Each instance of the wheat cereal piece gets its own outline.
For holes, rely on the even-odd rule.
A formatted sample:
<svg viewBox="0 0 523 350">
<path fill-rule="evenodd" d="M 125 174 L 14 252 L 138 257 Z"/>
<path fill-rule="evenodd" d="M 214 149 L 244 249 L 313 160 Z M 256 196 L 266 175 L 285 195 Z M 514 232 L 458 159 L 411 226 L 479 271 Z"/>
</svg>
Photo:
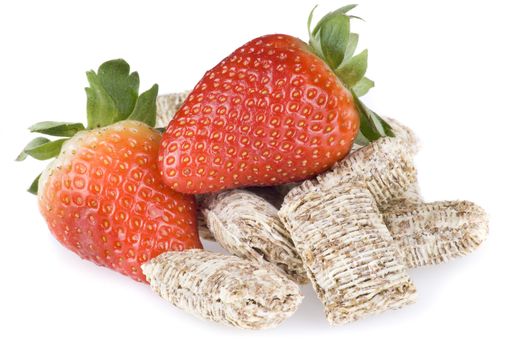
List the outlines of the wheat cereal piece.
<svg viewBox="0 0 523 350">
<path fill-rule="evenodd" d="M 196 249 L 191 250 L 166 252 L 142 265 L 142 269 L 153 290 L 175 306 L 196 316 L 223 324 L 249 329 L 259 329 L 275 327 L 293 314 L 303 299 L 298 285 L 265 264 L 260 264 L 233 256 Z"/>
<path fill-rule="evenodd" d="M 303 261 L 308 275 L 319 298 L 324 306 L 327 320 L 334 325 L 357 320 L 367 315 L 379 313 L 389 309 L 395 309 L 414 302 L 416 290 L 406 271 L 399 252 L 383 221 L 373 197 L 364 183 L 346 182 L 326 190 L 318 187 L 291 197 L 286 197 L 279 214 L 288 230 Z"/>
<path fill-rule="evenodd" d="M 396 120 L 391 118 L 384 118 L 392 128 L 395 134 L 395 138 L 401 140 L 401 141 L 405 147 L 405 151 L 409 153 L 413 157 L 419 150 L 419 140 L 412 130 L 408 127 L 402 124 Z M 414 174 L 415 179 L 405 190 L 404 192 L 398 192 L 396 196 L 392 196 L 386 203 L 381 203 L 381 207 L 389 205 L 388 201 L 392 201 L 393 202 L 399 199 L 406 201 L 414 202 L 418 203 L 423 201 L 420 192 L 416 174 Z M 356 145 L 352 147 L 351 153 L 354 153 L 362 148 L 361 146 Z M 412 163 L 412 159 L 408 161 Z"/>
<path fill-rule="evenodd" d="M 412 129 L 402 124 L 398 121 L 394 119 L 390 118 L 385 118 L 386 122 L 391 126 L 396 137 L 402 140 L 407 147 L 410 153 L 414 154 L 418 153 L 420 147 L 420 143 L 418 138 L 415 134 Z"/>
<path fill-rule="evenodd" d="M 244 190 L 251 192 L 261 197 L 278 209 L 280 208 L 283 201 L 284 196 L 278 191 L 276 187 L 269 186 L 265 187 L 249 187 Z M 214 194 L 209 195 L 197 195 L 196 197 L 198 206 L 197 213 L 198 230 L 201 238 L 208 240 L 215 241 L 213 234 L 207 226 L 206 220 L 203 214 L 204 207 L 206 202 L 205 198 L 214 196 Z"/>
<path fill-rule="evenodd" d="M 209 229 L 218 243 L 229 252 L 237 256 L 254 261 L 271 263 L 274 267 L 280 269 L 287 277 L 301 284 L 309 282 L 302 262 L 286 229 L 278 216 L 278 210 L 266 200 L 251 192 L 243 190 L 231 190 L 219 193 L 207 198 L 207 205 L 203 212 Z"/>
<path fill-rule="evenodd" d="M 409 204 L 422 204 L 424 201 L 422 196 L 420 192 L 420 189 L 418 181 L 416 176 L 415 181 L 411 184 L 409 186 L 403 193 L 401 193 L 396 197 L 391 199 L 385 203 L 380 206 L 380 210 L 382 213 L 387 212 L 391 207 L 394 211 L 394 206 L 403 206 Z"/>
<path fill-rule="evenodd" d="M 156 104 L 157 109 L 156 116 L 156 127 L 166 127 L 175 114 L 181 106 L 191 91 L 188 90 L 180 93 L 176 93 L 161 95 L 157 97 Z"/>
<path fill-rule="evenodd" d="M 200 238 L 211 241 L 215 241 L 214 235 L 212 233 L 209 229 L 207 225 L 205 217 L 202 210 L 198 207 L 197 214 L 197 223 L 198 233 L 200 237 Z"/>
<path fill-rule="evenodd" d="M 402 124 L 396 120 L 391 118 L 385 118 L 385 119 L 393 129 L 396 137 L 402 140 L 407 147 L 408 151 L 413 155 L 417 154 L 420 147 L 418 138 L 412 130 L 408 127 Z M 413 183 L 398 197 L 392 199 L 392 204 L 398 200 L 410 202 L 415 203 L 419 203 L 424 202 L 421 195 L 418 181 L 417 176 Z M 389 204 L 387 202 L 387 207 Z"/>
<path fill-rule="evenodd" d="M 416 176 L 416 178 L 414 182 L 413 182 L 399 198 L 400 199 L 404 200 L 411 203 L 422 203 L 423 201 L 423 197 L 422 197 L 418 181 Z"/>
<path fill-rule="evenodd" d="M 196 202 L 197 206 L 196 214 L 197 222 L 198 233 L 200 238 L 211 241 L 216 241 L 212 233 L 207 226 L 206 220 L 203 214 L 203 212 L 207 195 L 195 195 Z"/>
<path fill-rule="evenodd" d="M 419 151 L 419 139 L 410 128 L 391 118 L 384 118 L 392 128 L 395 134 L 395 138 L 401 140 L 401 141 L 405 147 L 404 151 L 408 152 L 412 157 L 407 162 L 412 162 L 412 158 Z M 419 203 L 423 201 L 421 196 L 416 172 L 414 174 L 414 179 L 408 187 L 402 193 L 401 191 L 397 192 L 395 196 L 391 196 L 387 203 L 381 203 L 381 207 L 389 205 L 389 201 L 393 202 L 400 199 L 406 201 Z M 352 153 L 353 153 L 362 148 L 363 147 L 353 147 Z"/>
<path fill-rule="evenodd" d="M 384 221 L 389 229 L 392 236 L 404 254 L 404 263 L 410 268 L 418 267 L 426 265 L 442 263 L 459 256 L 463 256 L 473 251 L 485 240 L 488 233 L 488 218 L 486 212 L 476 204 L 466 201 L 442 201 L 431 203 L 422 203 L 402 202 L 390 207 L 383 213 Z"/>
<path fill-rule="evenodd" d="M 416 180 L 416 170 L 413 164 L 413 155 L 400 137 L 383 137 L 352 153 L 339 162 L 329 171 L 319 175 L 315 179 L 304 181 L 301 185 L 294 188 L 288 193 L 287 197 L 292 197 L 315 188 L 326 190 L 333 187 L 338 187 L 348 182 L 357 181 L 364 182 L 376 201 L 379 207 L 384 206 L 393 199 L 401 197 Z"/>
</svg>

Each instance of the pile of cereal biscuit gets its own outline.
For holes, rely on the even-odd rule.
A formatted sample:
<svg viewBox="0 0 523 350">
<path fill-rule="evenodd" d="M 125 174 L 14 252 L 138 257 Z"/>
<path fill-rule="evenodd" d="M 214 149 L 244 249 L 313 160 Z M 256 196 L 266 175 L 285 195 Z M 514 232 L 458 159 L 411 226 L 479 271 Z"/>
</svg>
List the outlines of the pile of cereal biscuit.
<svg viewBox="0 0 523 350">
<path fill-rule="evenodd" d="M 296 311 L 303 298 L 298 284 L 311 283 L 324 308 L 328 322 L 334 326 L 392 309 L 398 309 L 415 301 L 416 289 L 408 273 L 408 269 L 445 262 L 473 251 L 485 240 L 488 232 L 488 219 L 483 209 L 468 201 L 424 202 L 419 192 L 416 170 L 413 159 L 418 150 L 418 142 L 412 131 L 394 120 L 389 120 L 397 137 L 380 139 L 367 146 L 356 149 L 331 169 L 311 180 L 275 187 L 234 189 L 199 197 L 199 231 L 202 238 L 217 241 L 230 255 L 200 250 L 164 253 L 143 265 L 142 269 L 154 291 L 179 308 L 206 319 L 242 328 L 259 329 L 277 326 Z M 159 124 L 166 124 L 188 94 L 183 93 L 160 96 L 157 102 Z"/>
</svg>

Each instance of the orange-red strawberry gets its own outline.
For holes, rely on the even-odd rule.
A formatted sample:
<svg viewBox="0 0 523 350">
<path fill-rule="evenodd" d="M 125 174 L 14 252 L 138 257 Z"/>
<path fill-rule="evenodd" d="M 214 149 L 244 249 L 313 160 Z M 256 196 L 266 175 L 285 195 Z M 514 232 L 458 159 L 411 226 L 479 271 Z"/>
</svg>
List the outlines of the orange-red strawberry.
<svg viewBox="0 0 523 350">
<path fill-rule="evenodd" d="M 38 197 L 40 210 L 53 234 L 59 242 L 83 258 L 130 276 L 139 281 L 146 281 L 139 265 L 165 251 L 201 247 L 196 228 L 194 196 L 174 192 L 162 183 L 157 166 L 157 156 L 161 135 L 149 125 L 154 125 L 157 86 L 138 96 L 138 76 L 135 72 L 129 75 L 129 66 L 122 59 L 103 63 L 97 74 L 89 71 L 88 76 L 91 87 L 87 89 L 89 130 L 79 131 L 84 127 L 80 124 L 58 123 L 40 123 L 32 127 L 32 131 L 54 135 L 73 136 L 66 140 L 32 142 L 22 153 L 21 158 L 30 155 L 39 159 L 57 157 L 40 176 L 38 187 Z"/>
<path fill-rule="evenodd" d="M 159 154 L 159 165 L 164 182 L 178 191 L 186 193 L 202 193 L 249 185 L 272 185 L 305 179 L 326 170 L 348 153 L 359 131 L 361 141 L 375 139 L 391 131 L 381 119 L 363 105 L 357 96 L 365 93 L 374 83 L 364 77 L 366 66 L 366 51 L 353 57 L 358 35 L 349 32 L 350 17 L 345 14 L 353 4 L 326 15 L 311 33 L 309 45 L 295 37 L 279 34 L 263 36 L 243 45 L 205 74 L 173 118 L 162 138 Z"/>
</svg>

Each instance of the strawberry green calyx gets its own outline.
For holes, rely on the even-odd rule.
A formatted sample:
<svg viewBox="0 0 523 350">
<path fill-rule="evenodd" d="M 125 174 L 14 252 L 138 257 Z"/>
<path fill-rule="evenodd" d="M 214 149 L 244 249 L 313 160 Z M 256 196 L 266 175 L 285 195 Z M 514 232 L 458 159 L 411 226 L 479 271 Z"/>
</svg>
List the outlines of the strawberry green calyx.
<svg viewBox="0 0 523 350">
<path fill-rule="evenodd" d="M 359 35 L 350 31 L 350 19 L 362 19 L 358 17 L 346 14 L 358 5 L 353 4 L 344 6 L 334 11 L 329 13 L 319 20 L 315 27 L 311 31 L 311 24 L 315 7 L 311 12 L 308 19 L 309 44 L 313 52 L 325 61 L 352 95 L 355 101 L 360 117 L 360 129 L 355 143 L 365 145 L 384 136 L 394 136 L 392 129 L 382 118 L 363 104 L 359 97 L 364 95 L 374 86 L 374 82 L 366 77 L 368 50 L 363 50 L 360 54 L 355 54 Z"/>
<path fill-rule="evenodd" d="M 110 125 L 123 120 L 137 120 L 145 123 L 154 128 L 156 111 L 156 99 L 158 91 L 158 84 L 154 85 L 148 90 L 138 96 L 139 82 L 139 76 L 137 72 L 130 73 L 130 67 L 124 60 L 120 59 L 104 62 L 99 68 L 97 72 L 91 71 L 86 73 L 90 86 L 85 89 L 87 94 L 87 117 L 89 129 Z"/>
<path fill-rule="evenodd" d="M 30 132 L 53 136 L 62 137 L 53 141 L 44 137 L 37 137 L 28 143 L 15 161 L 23 161 L 29 156 L 38 160 L 47 160 L 57 157 L 60 153 L 63 143 L 79 132 L 107 126 L 123 120 L 133 120 L 140 121 L 154 128 L 156 120 L 156 100 L 159 85 L 155 84 L 148 90 L 139 95 L 139 76 L 137 72 L 130 73 L 130 66 L 124 59 L 115 59 L 103 63 L 96 72 L 91 70 L 86 73 L 90 87 L 85 88 L 87 96 L 87 127 L 80 123 L 46 121 L 37 123 L 29 127 Z M 36 194 L 38 190 L 38 175 L 28 190 L 31 193 Z"/>
</svg>

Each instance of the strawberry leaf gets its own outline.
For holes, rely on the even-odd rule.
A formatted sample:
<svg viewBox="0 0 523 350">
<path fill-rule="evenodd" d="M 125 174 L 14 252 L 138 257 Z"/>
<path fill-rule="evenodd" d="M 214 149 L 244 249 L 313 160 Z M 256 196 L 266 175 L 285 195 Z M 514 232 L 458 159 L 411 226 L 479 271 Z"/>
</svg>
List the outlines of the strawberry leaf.
<svg viewBox="0 0 523 350">
<path fill-rule="evenodd" d="M 50 140 L 46 138 L 42 137 L 37 137 L 29 142 L 24 148 L 22 152 L 18 155 L 15 161 L 22 161 L 26 159 L 28 155 L 28 153 L 26 153 L 26 150 L 29 150 L 47 143 L 51 141 Z"/>
<path fill-rule="evenodd" d="M 329 20 L 333 17 L 339 14 L 345 14 L 357 6 L 357 4 L 351 4 L 342 7 L 334 11 L 329 13 L 322 18 L 317 24 L 312 33 L 314 35 L 316 35 L 323 25 L 323 24 Z M 310 16 L 310 21 L 312 21 L 312 12 Z"/>
<path fill-rule="evenodd" d="M 39 180 L 41 176 L 41 174 L 39 174 L 33 181 L 29 188 L 28 187 L 27 191 L 32 194 L 37 195 L 38 191 Z"/>
<path fill-rule="evenodd" d="M 310 38 L 312 36 L 311 29 L 311 25 L 314 12 L 318 5 L 315 5 L 309 14 L 307 22 L 307 27 Z"/>
<path fill-rule="evenodd" d="M 377 117 L 384 130 L 385 134 L 390 137 L 395 137 L 392 126 L 382 118 L 378 115 L 376 114 Z"/>
<path fill-rule="evenodd" d="M 340 67 L 346 65 L 348 62 L 352 57 L 356 49 L 359 39 L 359 35 L 356 33 L 349 33 L 349 38 L 347 46 L 345 50 L 344 55 L 343 61 L 339 65 Z"/>
<path fill-rule="evenodd" d="M 23 153 L 25 153 L 22 160 L 28 155 L 38 160 L 45 160 L 56 157 L 60 152 L 63 143 L 69 139 L 65 138 L 52 141 L 48 140 L 44 138 L 37 138 L 41 140 L 34 139 L 24 148 Z"/>
<path fill-rule="evenodd" d="M 29 130 L 32 132 L 54 136 L 60 136 L 69 137 L 74 136 L 77 132 L 85 129 L 84 125 L 80 123 L 54 122 L 52 121 L 46 121 L 37 123 L 29 127 Z"/>
<path fill-rule="evenodd" d="M 349 41 L 350 25 L 350 21 L 348 17 L 342 14 L 338 14 L 331 16 L 329 20 L 325 21 L 320 30 L 320 42 L 322 51 L 326 61 L 329 66 L 334 69 L 342 62 Z"/>
<path fill-rule="evenodd" d="M 310 37 L 309 44 L 311 47 L 313 52 L 319 57 L 323 60 L 326 60 L 322 51 L 320 35 L 318 34 L 314 35 L 314 34 Z"/>
<path fill-rule="evenodd" d="M 140 121 L 152 127 L 154 127 L 156 123 L 156 100 L 158 93 L 158 85 L 154 84 L 150 89 L 144 92 L 139 96 L 134 109 L 127 119 Z"/>
<path fill-rule="evenodd" d="M 353 57 L 345 64 L 336 69 L 336 73 L 338 76 L 347 86 L 352 87 L 356 85 L 364 76 L 366 72 L 367 68 L 368 51 L 364 50 L 359 54 Z"/>
<path fill-rule="evenodd" d="M 118 110 L 114 101 L 104 88 L 99 78 L 93 70 L 86 73 L 90 87 L 85 88 L 87 96 L 87 124 L 89 129 L 101 127 L 108 125 L 118 118 Z"/>
<path fill-rule="evenodd" d="M 350 32 L 350 20 L 354 18 L 362 19 L 356 16 L 345 14 L 357 5 L 348 5 L 329 13 L 320 20 L 312 32 L 310 30 L 310 26 L 315 8 L 310 13 L 307 24 L 309 29 L 309 43 L 314 53 L 324 60 L 340 79 L 348 88 L 353 88 L 359 81 L 363 79 L 367 68 L 368 51 L 364 50 L 358 55 L 354 56 L 359 40 L 359 34 Z M 367 78 L 357 89 L 358 93 L 364 94 L 373 86 Z"/>
<path fill-rule="evenodd" d="M 138 97 L 139 81 L 139 77 L 137 71 L 130 74 L 130 66 L 125 60 L 121 59 L 106 61 L 98 68 L 98 76 L 103 87 L 115 103 L 118 112 L 117 119 L 113 119 L 113 123 L 124 119 L 131 114 L 135 106 Z"/>
<path fill-rule="evenodd" d="M 349 60 L 353 55 L 356 49 L 359 39 L 359 35 L 356 33 L 350 33 L 349 36 L 349 40 L 344 56 L 344 61 Z"/>
<path fill-rule="evenodd" d="M 325 59 L 321 48 L 321 42 L 319 33 L 314 34 L 311 32 L 311 28 L 310 28 L 314 12 L 318 5 L 315 5 L 311 11 L 308 17 L 307 25 L 309 36 L 309 44 L 311 47 L 313 52 L 318 56 L 323 59 Z"/>
<path fill-rule="evenodd" d="M 349 33 L 349 28 L 345 29 L 347 33 L 342 33 L 342 37 L 334 35 L 327 43 L 322 44 L 322 36 L 332 37 L 334 28 L 332 27 L 334 23 L 326 24 L 335 17 L 346 17 L 349 23 L 352 16 L 345 16 L 346 13 L 358 5 L 347 5 L 329 13 L 320 19 L 314 28 L 311 33 L 311 24 L 316 6 L 311 11 L 308 18 L 307 24 L 309 36 L 309 44 L 316 55 L 327 61 L 329 65 L 337 65 L 331 68 L 335 69 L 340 62 L 338 55 L 341 50 L 337 47 L 344 45 L 341 43 L 346 41 L 343 37 Z M 337 38 L 341 40 L 339 43 L 336 39 Z M 328 61 L 326 60 L 326 56 L 329 56 Z M 328 53 L 324 52 L 328 49 Z M 342 29 L 338 27 L 337 29 Z"/>
<path fill-rule="evenodd" d="M 382 136 L 380 132 L 376 126 L 375 127 L 374 121 L 372 117 L 369 112 L 362 106 L 358 106 L 358 110 L 360 115 L 360 132 L 367 140 L 371 142 L 378 139 Z"/>
<path fill-rule="evenodd" d="M 106 126 L 127 119 L 139 120 L 151 123 L 151 114 L 154 115 L 156 110 L 155 104 L 151 103 L 152 97 L 156 98 L 158 87 L 154 87 L 143 94 L 139 96 L 139 76 L 137 72 L 130 73 L 130 68 L 127 62 L 121 59 L 106 61 L 99 68 L 97 72 L 91 71 L 87 72 L 88 81 L 90 86 L 86 88 L 87 98 L 87 116 L 89 129 Z"/>
<path fill-rule="evenodd" d="M 361 146 L 365 146 L 371 143 L 370 142 L 362 133 L 360 129 L 354 142 L 355 143 Z"/>
<path fill-rule="evenodd" d="M 352 89 L 355 94 L 359 97 L 364 96 L 373 86 L 374 88 L 374 82 L 368 78 L 364 77 L 355 84 Z"/>
<path fill-rule="evenodd" d="M 353 98 L 359 113 L 360 125 L 360 132 L 361 136 L 357 137 L 356 142 L 361 145 L 367 144 L 380 138 L 386 136 L 393 137 L 395 136 L 389 124 L 385 122 L 382 118 L 363 104 L 356 94 L 352 91 Z M 368 142 L 364 141 L 367 140 Z"/>
</svg>

